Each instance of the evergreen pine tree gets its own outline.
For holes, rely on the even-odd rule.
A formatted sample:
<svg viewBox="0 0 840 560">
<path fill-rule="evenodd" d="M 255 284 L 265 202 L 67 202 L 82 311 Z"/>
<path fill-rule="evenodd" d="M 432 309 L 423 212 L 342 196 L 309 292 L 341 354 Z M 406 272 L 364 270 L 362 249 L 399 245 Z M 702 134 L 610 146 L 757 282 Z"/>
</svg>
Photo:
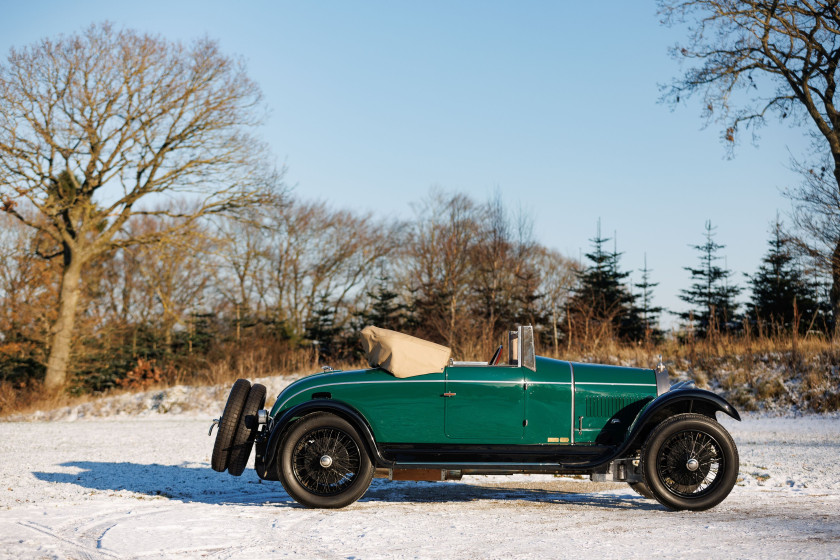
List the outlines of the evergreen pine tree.
<svg viewBox="0 0 840 560">
<path fill-rule="evenodd" d="M 770 248 L 755 275 L 748 276 L 752 291 L 750 321 L 754 323 L 761 323 L 763 327 L 789 332 L 794 326 L 794 322 L 798 320 L 798 330 L 806 331 L 818 312 L 818 306 L 815 296 L 815 288 L 802 273 L 801 267 L 797 266 L 797 260 L 791 251 L 790 240 L 784 236 L 781 223 L 777 218 L 769 244 Z"/>
<path fill-rule="evenodd" d="M 815 298 L 817 305 L 817 315 L 816 319 L 813 323 L 815 329 L 820 330 L 827 334 L 832 333 L 836 327 L 835 317 L 832 310 L 830 294 L 832 287 L 832 282 L 830 277 L 820 277 L 815 268 L 815 278 L 811 285 L 814 288 Z"/>
<path fill-rule="evenodd" d="M 367 296 L 372 300 L 369 310 L 362 312 L 361 316 L 365 324 L 393 330 L 401 330 L 405 325 L 408 308 L 401 300 L 400 295 L 389 287 L 393 282 L 387 273 L 381 272 L 377 279 L 375 289 L 371 292 L 367 292 Z"/>
<path fill-rule="evenodd" d="M 578 286 L 570 301 L 568 310 L 572 320 L 578 327 L 588 331 L 592 328 L 604 327 L 608 323 L 615 334 L 620 338 L 627 340 L 637 340 L 643 336 L 643 326 L 635 305 L 637 296 L 631 293 L 626 284 L 630 273 L 620 271 L 618 264 L 621 253 L 606 251 L 604 247 L 609 238 L 602 238 L 599 219 L 596 238 L 590 239 L 594 249 L 585 255 L 591 264 L 578 273 Z"/>
<path fill-rule="evenodd" d="M 322 294 L 313 310 L 312 314 L 306 324 L 306 328 L 305 337 L 314 344 L 318 345 L 318 352 L 322 358 L 332 358 L 336 357 L 338 349 L 337 338 L 340 330 L 335 324 L 335 313 L 326 295 Z"/>
<path fill-rule="evenodd" d="M 662 307 L 653 305 L 653 289 L 660 284 L 649 281 L 652 270 L 648 268 L 646 253 L 644 259 L 644 267 L 639 271 L 642 273 L 641 282 L 633 285 L 641 291 L 638 296 L 639 302 L 637 311 L 644 330 L 644 336 L 645 340 L 657 339 L 662 336 L 662 331 L 658 328 L 659 316 L 663 311 Z"/>
<path fill-rule="evenodd" d="M 698 336 L 705 337 L 715 332 L 731 330 L 737 328 L 737 303 L 734 298 L 741 292 L 739 287 L 729 285 L 728 280 L 732 272 L 715 264 L 721 257 L 717 253 L 726 246 L 714 242 L 715 230 L 710 220 L 705 223 L 705 244 L 692 246 L 700 253 L 700 268 L 684 267 L 685 270 L 689 271 L 694 282 L 689 290 L 681 290 L 680 299 L 693 306 L 692 310 L 677 314 L 685 321 L 692 322 Z"/>
</svg>

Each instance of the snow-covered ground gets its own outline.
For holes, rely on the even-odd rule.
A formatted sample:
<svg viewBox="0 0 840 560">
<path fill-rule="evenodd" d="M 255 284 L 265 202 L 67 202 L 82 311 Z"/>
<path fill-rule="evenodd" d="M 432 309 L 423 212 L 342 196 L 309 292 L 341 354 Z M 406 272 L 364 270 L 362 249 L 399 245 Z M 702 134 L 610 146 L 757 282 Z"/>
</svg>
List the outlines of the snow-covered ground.
<svg viewBox="0 0 840 560">
<path fill-rule="evenodd" d="M 135 416 L 118 410 L 114 416 L 84 412 L 58 414 L 64 421 L 5 422 L 0 424 L 0 557 L 21 558 L 362 558 L 640 558 L 653 556 L 703 558 L 840 558 L 840 417 L 763 418 L 747 417 L 743 423 L 721 419 L 734 435 L 741 457 L 741 480 L 727 500 L 713 510 L 699 513 L 669 512 L 656 503 L 637 496 L 624 484 L 596 484 L 581 480 L 548 476 L 466 477 L 460 482 L 423 483 L 376 480 L 364 498 L 346 509 L 326 511 L 305 509 L 290 500 L 279 483 L 261 482 L 250 468 L 239 478 L 213 472 L 209 466 L 213 439 L 206 436 L 210 418 L 222 409 L 149 411 L 139 405 Z M 208 394 L 207 402 L 216 403 L 222 396 Z"/>
</svg>

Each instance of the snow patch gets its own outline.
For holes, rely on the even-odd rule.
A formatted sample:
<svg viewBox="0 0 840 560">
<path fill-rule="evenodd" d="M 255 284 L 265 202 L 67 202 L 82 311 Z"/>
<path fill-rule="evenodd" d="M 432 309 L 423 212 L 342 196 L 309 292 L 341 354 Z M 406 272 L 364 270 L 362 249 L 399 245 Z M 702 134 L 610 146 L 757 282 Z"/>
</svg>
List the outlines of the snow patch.
<svg viewBox="0 0 840 560">
<path fill-rule="evenodd" d="M 164 389 L 104 397 L 87 403 L 45 411 L 37 411 L 33 413 L 11 415 L 1 420 L 6 422 L 47 421 L 71 422 L 88 419 L 162 416 L 211 417 L 220 415 L 223 409 L 231 386 L 188 386 L 180 385 Z M 275 395 L 296 378 L 280 376 L 251 379 L 251 383 L 261 383 L 269 389 L 269 395 Z"/>
<path fill-rule="evenodd" d="M 396 482 L 376 479 L 362 500 L 343 510 L 309 510 L 294 503 L 279 483 L 260 481 L 251 468 L 238 478 L 209 469 L 213 438 L 207 438 L 208 419 L 219 412 L 225 396 L 209 397 L 215 409 L 192 416 L 190 411 L 102 417 L 81 416 L 84 421 L 46 422 L 5 422 L 0 426 L 0 558 L 326 558 L 554 558 L 573 554 L 581 558 L 639 558 L 664 557 L 743 558 L 837 557 L 840 534 L 840 467 L 837 460 L 840 441 L 840 419 L 813 415 L 800 418 L 745 417 L 744 422 L 720 418 L 733 435 L 741 457 L 741 482 L 724 502 L 708 512 L 668 512 L 656 502 L 638 497 L 626 484 L 595 484 L 583 479 L 535 475 L 465 477 L 459 482 Z M 176 401 L 150 399 L 138 409 L 149 411 L 152 404 Z M 752 473 L 769 475 L 762 483 Z"/>
</svg>

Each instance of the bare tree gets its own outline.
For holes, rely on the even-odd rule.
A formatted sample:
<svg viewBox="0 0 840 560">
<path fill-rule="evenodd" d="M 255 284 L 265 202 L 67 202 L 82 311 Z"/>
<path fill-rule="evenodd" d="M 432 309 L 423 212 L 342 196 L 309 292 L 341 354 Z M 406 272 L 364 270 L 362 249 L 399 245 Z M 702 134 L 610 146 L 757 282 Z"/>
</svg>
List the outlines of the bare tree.
<svg viewBox="0 0 840 560">
<path fill-rule="evenodd" d="M 174 328 L 187 326 L 189 314 L 201 306 L 203 293 L 212 276 L 211 267 L 207 265 L 213 250 L 214 241 L 209 234 L 208 228 L 194 227 L 188 230 L 181 229 L 178 235 L 170 234 L 154 243 L 147 243 L 127 249 L 140 268 L 138 290 L 148 307 L 143 312 L 144 319 L 157 325 L 167 348 L 171 348 Z M 129 225 L 128 232 L 134 237 L 150 237 L 156 231 L 173 229 L 169 218 L 142 216 Z"/>
<path fill-rule="evenodd" d="M 837 254 L 837 250 L 840 245 L 840 193 L 829 163 L 819 166 L 793 165 L 804 179 L 800 185 L 785 192 L 794 203 L 793 221 L 800 233 L 794 240 L 800 249 L 802 249 L 813 263 L 816 274 L 830 276 L 835 280 L 828 295 L 831 303 L 836 304 L 840 287 L 836 281 L 840 259 Z M 840 318 L 835 304 L 833 305 L 833 322 L 836 327 Z M 840 334 L 840 330 L 836 329 L 835 333 Z"/>
<path fill-rule="evenodd" d="M 272 215 L 282 214 L 285 204 L 284 198 L 278 197 L 275 204 L 251 209 L 243 214 L 237 219 L 222 219 L 217 222 L 215 235 L 218 243 L 217 262 L 212 268 L 215 279 L 215 289 L 226 303 L 235 309 L 237 319 L 236 336 L 237 341 L 241 338 L 241 323 L 244 317 L 253 317 L 265 312 L 270 304 L 267 300 L 271 284 L 273 234 L 275 230 Z"/>
<path fill-rule="evenodd" d="M 500 195 L 497 192 L 481 211 L 478 234 L 473 243 L 471 258 L 475 281 L 472 287 L 477 293 L 479 304 L 477 309 L 486 325 L 482 331 L 482 344 L 486 346 L 491 344 L 496 340 L 497 322 L 509 320 L 514 313 L 507 312 L 513 303 L 512 295 L 518 283 L 512 268 L 517 264 L 514 253 L 515 244 L 513 240 L 512 229 L 508 215 Z M 508 328 L 508 324 L 504 323 L 501 330 Z"/>
<path fill-rule="evenodd" d="M 659 8 L 666 24 L 689 24 L 690 32 L 688 44 L 673 47 L 674 56 L 696 62 L 666 90 L 665 99 L 676 103 L 694 94 L 702 95 L 705 118 L 723 123 L 723 138 L 733 147 L 739 131 L 758 128 L 771 113 L 798 124 L 810 124 L 817 151 L 829 156 L 829 167 L 834 190 L 840 189 L 840 109 L 837 91 L 840 56 L 840 11 L 837 0 L 784 0 L 762 1 L 714 0 L 660 0 Z M 827 257 L 831 264 L 833 283 L 831 302 L 835 318 L 840 318 L 840 240 L 836 240 Z"/>
<path fill-rule="evenodd" d="M 535 265 L 539 273 L 541 282 L 540 291 L 543 295 L 544 315 L 549 318 L 554 356 L 559 357 L 559 322 L 575 284 L 580 267 L 579 263 L 572 261 L 555 250 L 539 246 L 536 251 Z M 570 332 L 566 335 L 571 336 Z"/>
<path fill-rule="evenodd" d="M 348 211 L 331 209 L 323 202 L 292 201 L 279 209 L 274 217 L 271 259 L 273 293 L 271 297 L 277 308 L 277 319 L 286 323 L 296 335 L 301 335 L 320 300 L 328 301 L 332 312 L 339 317 L 336 326 L 341 326 L 349 316 L 348 310 L 356 296 L 363 295 L 364 289 L 376 274 L 375 262 L 393 253 L 397 243 L 391 226 L 374 220 L 370 214 L 358 215 Z"/>
<path fill-rule="evenodd" d="M 78 34 L 45 40 L 24 48 L 11 50 L 5 63 L 0 66 L 0 201 L 2 209 L 50 238 L 56 249 L 51 256 L 61 257 L 63 266 L 57 318 L 54 324 L 45 383 L 49 391 L 64 386 L 84 267 L 94 258 L 120 247 L 163 239 L 209 214 L 225 212 L 257 202 L 265 186 L 243 170 L 252 169 L 262 156 L 261 146 L 247 131 L 259 122 L 260 89 L 246 74 L 244 64 L 221 53 L 216 42 L 204 38 L 187 46 L 130 30 L 117 30 L 103 23 Z M 169 216 L 169 228 L 134 237 L 124 227 L 133 215 Z M 189 211 L 168 210 L 161 202 L 178 196 L 190 199 Z M 144 201 L 157 203 L 156 210 L 140 206 Z M 32 219 L 26 209 L 35 209 L 38 219 Z"/>
<path fill-rule="evenodd" d="M 10 216 L 0 214 L 0 376 L 10 360 L 36 356 L 41 361 L 45 338 L 49 331 L 49 325 L 54 319 L 54 302 L 56 297 L 55 268 L 51 263 L 35 257 L 37 242 L 36 233 Z"/>
<path fill-rule="evenodd" d="M 471 255 L 478 240 L 480 229 L 480 219 L 479 210 L 471 199 L 461 194 L 450 194 L 434 189 L 429 196 L 415 207 L 416 217 L 408 234 L 409 239 L 406 245 L 414 288 L 419 292 L 419 303 L 422 321 L 432 329 L 435 337 L 443 340 L 451 347 L 458 347 L 457 333 L 463 333 L 467 323 L 461 319 L 466 312 L 468 295 L 471 288 L 469 279 L 473 272 Z"/>
<path fill-rule="evenodd" d="M 516 217 L 504 204 L 498 192 L 480 209 L 478 236 L 474 239 L 471 255 L 471 266 L 473 270 L 473 280 L 468 288 L 476 297 L 474 317 L 484 319 L 480 330 L 484 346 L 494 346 L 511 325 L 518 323 L 537 323 L 536 303 L 539 298 L 539 272 L 535 266 L 538 245 L 533 241 L 531 219 L 521 212 Z"/>
</svg>

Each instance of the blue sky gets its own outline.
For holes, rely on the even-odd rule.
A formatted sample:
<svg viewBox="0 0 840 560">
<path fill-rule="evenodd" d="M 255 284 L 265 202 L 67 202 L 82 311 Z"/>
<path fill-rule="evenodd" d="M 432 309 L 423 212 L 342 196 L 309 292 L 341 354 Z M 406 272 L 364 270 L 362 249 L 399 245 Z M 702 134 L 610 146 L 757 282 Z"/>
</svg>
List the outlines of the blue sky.
<svg viewBox="0 0 840 560">
<path fill-rule="evenodd" d="M 411 206 L 434 186 L 465 192 L 482 201 L 498 190 L 507 204 L 532 215 L 536 239 L 574 258 L 587 251 L 600 217 L 604 236 L 617 235 L 624 270 L 642 268 L 645 253 L 658 286 L 655 302 L 675 311 L 685 308 L 676 293 L 690 282 L 684 267 L 697 263 L 691 245 L 701 243 L 705 219 L 713 220 L 729 266 L 744 286 L 743 272 L 754 272 L 764 253 L 771 221 L 790 207 L 781 190 L 798 182 L 788 167 L 791 155 L 803 155 L 808 144 L 802 130 L 771 122 L 755 147 L 747 137 L 732 159 L 726 159 L 718 127 L 703 128 L 698 100 L 673 110 L 658 103 L 659 88 L 680 70 L 666 49 L 682 37 L 680 31 L 660 26 L 653 2 L 604 1 L 600 2 L 207 2 L 0 1 L 0 52 L 63 32 L 71 33 L 102 20 L 184 41 L 205 35 L 218 40 L 225 51 L 245 57 L 251 76 L 261 85 L 271 114 L 262 132 L 278 159 L 288 166 L 287 179 L 302 196 L 328 200 L 336 206 L 373 211 L 383 216 L 411 217 Z"/>
</svg>

